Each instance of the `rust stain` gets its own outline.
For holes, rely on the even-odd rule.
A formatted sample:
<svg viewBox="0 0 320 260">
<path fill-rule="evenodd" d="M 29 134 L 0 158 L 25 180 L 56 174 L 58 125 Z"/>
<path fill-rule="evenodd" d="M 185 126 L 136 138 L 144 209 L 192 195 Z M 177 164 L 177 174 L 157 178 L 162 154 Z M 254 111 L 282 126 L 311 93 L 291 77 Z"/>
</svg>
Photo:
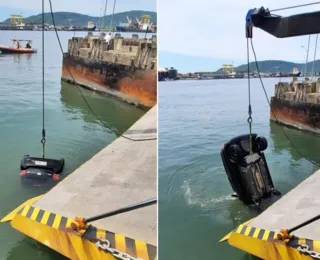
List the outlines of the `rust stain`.
<svg viewBox="0 0 320 260">
<path fill-rule="evenodd" d="M 100 85 L 103 86 L 104 82 L 104 78 L 96 74 L 89 72 L 87 68 L 82 68 L 81 70 L 72 66 L 69 66 L 69 69 L 67 67 L 63 66 L 62 73 L 62 77 L 65 78 L 72 80 L 72 78 L 69 72 L 70 69 L 70 71 L 71 73 L 76 82 L 78 82 L 80 85 L 82 81 L 83 80 L 95 83 Z"/>
<path fill-rule="evenodd" d="M 151 107 L 155 105 L 157 101 L 157 88 L 156 73 L 149 72 L 151 73 L 145 73 L 147 74 L 142 77 L 137 77 L 133 79 L 132 79 L 128 77 L 123 79 L 119 81 L 119 91 L 134 97 L 138 99 L 140 104 L 141 103 L 146 106 Z"/>
<path fill-rule="evenodd" d="M 294 102 L 283 101 L 278 99 L 273 99 L 271 103 L 270 116 L 271 120 L 277 120 L 283 123 L 286 123 L 292 125 L 296 123 L 313 126 L 310 117 L 310 111 L 307 106 L 303 106 L 303 104 L 294 104 Z"/>
<path fill-rule="evenodd" d="M 271 102 L 270 119 L 274 121 L 278 120 L 281 123 L 285 124 L 289 126 L 297 127 L 298 124 L 303 130 L 307 130 L 316 131 L 320 128 L 320 104 L 316 104 L 304 102 L 291 101 L 272 97 Z"/>
<path fill-rule="evenodd" d="M 301 111 L 295 111 L 295 109 L 293 109 L 284 107 L 282 108 L 274 108 L 272 109 L 273 113 L 271 111 L 270 114 L 271 119 L 275 120 L 278 119 L 279 121 L 290 122 L 296 122 L 304 124 L 307 124 L 308 120 L 308 117 Z M 275 117 L 274 115 L 275 113 Z"/>
<path fill-rule="evenodd" d="M 62 71 L 62 78 L 72 80 L 69 70 L 77 83 L 81 85 L 89 85 L 93 83 L 97 85 L 101 88 L 105 88 L 118 91 L 125 94 L 130 97 L 132 97 L 132 102 L 137 102 L 147 107 L 151 107 L 155 105 L 157 101 L 157 74 L 156 70 L 149 70 L 135 69 L 135 70 L 128 66 L 116 64 L 110 65 L 103 65 L 98 62 L 92 65 L 86 64 L 80 60 L 74 59 L 70 57 L 64 57 Z"/>
</svg>

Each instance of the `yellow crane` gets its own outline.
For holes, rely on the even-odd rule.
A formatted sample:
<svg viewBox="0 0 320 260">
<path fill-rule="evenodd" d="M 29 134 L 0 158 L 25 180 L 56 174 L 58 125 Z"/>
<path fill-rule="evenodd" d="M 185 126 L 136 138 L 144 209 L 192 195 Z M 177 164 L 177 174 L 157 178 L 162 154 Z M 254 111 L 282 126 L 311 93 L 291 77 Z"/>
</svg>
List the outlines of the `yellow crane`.
<svg viewBox="0 0 320 260">
<path fill-rule="evenodd" d="M 150 24 L 151 18 L 151 17 L 152 16 L 148 15 L 145 14 L 141 16 L 141 22 L 145 24 Z"/>
<path fill-rule="evenodd" d="M 226 73 L 233 73 L 234 71 L 234 69 L 233 64 L 223 64 L 223 72 Z"/>
<path fill-rule="evenodd" d="M 20 15 L 12 14 L 11 14 L 11 24 L 22 24 L 23 22 L 22 17 L 21 13 Z"/>
<path fill-rule="evenodd" d="M 136 19 L 140 29 L 145 30 L 148 28 L 150 29 L 152 28 L 149 28 L 151 19 L 151 17 L 152 16 L 148 15 L 145 14 L 141 16 L 141 20 L 139 20 L 136 16 Z"/>
</svg>

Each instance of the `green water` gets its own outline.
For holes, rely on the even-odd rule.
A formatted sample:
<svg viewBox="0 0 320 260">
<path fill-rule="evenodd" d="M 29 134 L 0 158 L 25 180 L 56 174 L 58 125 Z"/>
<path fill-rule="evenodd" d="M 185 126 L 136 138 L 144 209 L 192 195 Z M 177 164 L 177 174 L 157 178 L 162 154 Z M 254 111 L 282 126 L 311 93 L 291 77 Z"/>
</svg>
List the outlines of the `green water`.
<svg viewBox="0 0 320 260">
<path fill-rule="evenodd" d="M 19 173 L 20 162 L 24 154 L 35 156 L 41 156 L 42 147 L 40 142 L 42 125 L 41 102 L 41 32 L 1 32 L 1 44 L 9 44 L 9 39 L 15 37 L 32 39 L 34 47 L 38 49 L 38 53 L 31 55 L 0 55 L 0 164 L 1 168 L 0 195 L 0 218 L 5 215 L 25 200 L 45 192 L 53 185 L 45 184 L 38 185 L 21 183 Z M 65 169 L 62 176 L 66 176 L 116 138 L 115 134 L 101 126 L 88 108 L 75 86 L 60 83 L 62 59 L 55 36 L 53 32 L 46 32 L 46 41 L 45 52 L 46 56 L 45 69 L 45 77 L 46 131 L 47 135 L 46 154 L 48 158 L 65 158 L 66 162 Z M 0 259 L 18 260 L 23 259 L 63 259 L 60 255 L 40 244 L 24 236 L 5 223 L 0 225 Z M 143 115 L 144 111 L 111 98 L 104 97 L 92 92 L 82 89 L 87 100 L 100 119 L 118 131 L 123 132 L 127 129 L 139 118 Z M 68 38 L 72 37 L 73 33 L 61 32 L 61 41 L 66 49 Z M 63 197 L 57 199 L 63 201 Z"/>
<path fill-rule="evenodd" d="M 158 87 L 159 97 L 159 225 L 159 259 L 182 259 L 186 260 L 203 259 L 226 259 L 231 260 L 250 259 L 250 256 L 237 249 L 233 248 L 226 243 L 217 243 L 220 239 L 239 224 L 257 215 L 254 210 L 244 206 L 241 202 L 229 196 L 232 191 L 225 173 L 220 156 L 220 149 L 223 144 L 235 136 L 248 133 L 247 114 L 248 108 L 247 99 L 247 79 L 235 79 L 233 80 L 191 81 L 161 82 Z M 253 132 L 267 138 L 269 146 L 265 153 L 275 186 L 283 195 L 313 173 L 317 168 L 301 157 L 291 146 L 279 126 L 269 121 L 269 108 L 258 79 L 252 79 Z M 285 128 L 288 135 L 300 152 L 320 164 L 320 137 Z M 274 94 L 274 86 L 278 79 L 264 79 L 269 97 Z"/>
</svg>

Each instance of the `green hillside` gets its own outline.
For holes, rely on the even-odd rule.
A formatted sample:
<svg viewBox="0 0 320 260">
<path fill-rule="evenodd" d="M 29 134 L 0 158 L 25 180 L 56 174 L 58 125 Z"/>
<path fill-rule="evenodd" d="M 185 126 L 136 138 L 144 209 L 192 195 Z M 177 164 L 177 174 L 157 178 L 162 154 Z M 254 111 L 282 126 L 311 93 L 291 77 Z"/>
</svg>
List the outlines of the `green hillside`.
<svg viewBox="0 0 320 260">
<path fill-rule="evenodd" d="M 303 72 L 305 68 L 305 63 L 298 63 L 290 62 L 279 60 L 267 60 L 265 61 L 259 61 L 258 64 L 260 71 L 261 72 L 265 73 L 269 73 L 284 72 L 282 73 L 292 72 L 293 68 L 297 68 L 301 71 Z M 246 72 L 247 70 L 247 64 L 244 64 L 234 68 L 236 72 Z M 320 72 L 320 60 L 316 60 L 315 63 L 315 70 L 316 72 Z M 257 71 L 256 67 L 255 62 L 251 62 L 250 64 L 249 62 L 250 71 Z M 307 68 L 308 72 L 312 71 L 313 61 L 309 62 L 308 61 Z M 222 68 L 218 70 L 218 72 L 222 72 Z"/>
<path fill-rule="evenodd" d="M 88 21 L 91 21 L 97 24 L 101 24 L 101 17 L 95 17 L 77 13 L 69 12 L 54 12 L 54 16 L 56 24 L 61 26 L 70 24 L 77 26 L 83 26 L 87 25 Z M 115 13 L 113 17 L 113 23 L 112 21 L 113 26 L 118 26 L 120 22 L 124 23 L 127 22 L 126 15 L 134 22 L 136 22 L 136 16 L 139 20 L 142 15 L 146 14 L 151 16 L 151 22 L 157 24 L 157 13 L 148 11 L 136 10 L 131 11 L 118 13 Z M 26 23 L 35 23 L 39 24 L 42 23 L 42 14 L 37 14 L 39 15 L 35 15 L 22 19 Z M 52 24 L 52 19 L 50 13 L 45 13 L 45 23 Z M 105 25 L 108 26 L 111 19 L 111 15 L 105 15 Z M 10 23 L 10 19 L 3 21 L 6 23 Z"/>
</svg>

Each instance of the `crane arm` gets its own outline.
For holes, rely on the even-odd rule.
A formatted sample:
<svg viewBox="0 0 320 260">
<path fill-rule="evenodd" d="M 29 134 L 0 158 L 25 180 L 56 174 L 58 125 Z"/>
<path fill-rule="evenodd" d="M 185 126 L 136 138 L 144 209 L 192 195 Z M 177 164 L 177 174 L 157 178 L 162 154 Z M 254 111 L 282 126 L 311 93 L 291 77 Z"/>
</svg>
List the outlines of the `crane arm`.
<svg viewBox="0 0 320 260">
<path fill-rule="evenodd" d="M 298 14 L 285 17 L 280 16 L 271 14 L 269 10 L 262 7 L 258 8 L 250 9 L 247 14 L 246 19 L 246 34 L 247 38 L 252 38 L 252 28 L 255 27 L 259 28 L 268 33 L 278 38 L 285 38 L 289 37 L 307 35 L 320 33 L 320 11 L 315 12 Z"/>
</svg>

